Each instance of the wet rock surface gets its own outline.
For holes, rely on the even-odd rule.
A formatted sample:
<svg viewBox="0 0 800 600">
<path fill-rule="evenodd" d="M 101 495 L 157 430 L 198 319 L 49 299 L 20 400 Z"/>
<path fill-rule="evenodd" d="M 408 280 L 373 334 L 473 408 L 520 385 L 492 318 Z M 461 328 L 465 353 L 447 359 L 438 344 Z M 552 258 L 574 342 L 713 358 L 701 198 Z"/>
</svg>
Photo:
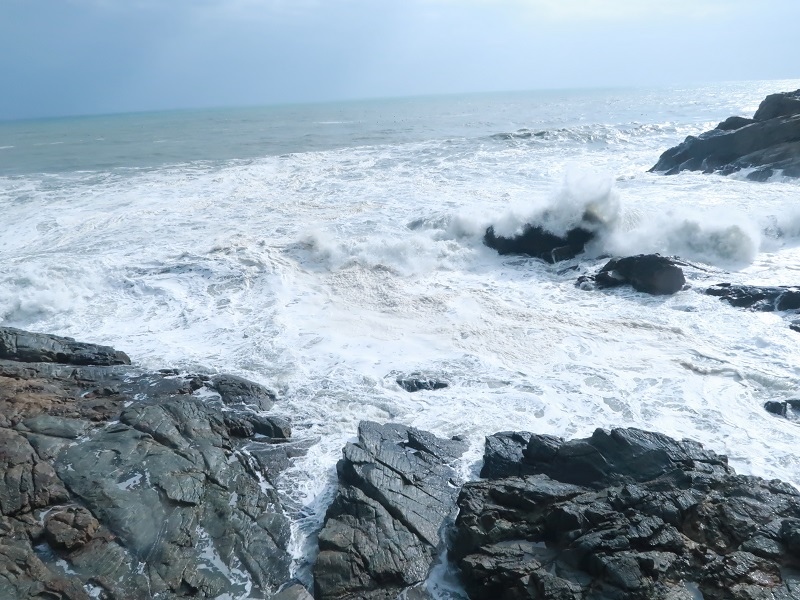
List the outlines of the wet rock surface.
<svg viewBox="0 0 800 600">
<path fill-rule="evenodd" d="M 603 289 L 625 285 L 629 285 L 637 291 L 654 295 L 671 295 L 683 289 L 686 281 L 680 261 L 655 254 L 648 254 L 612 259 L 595 275 L 579 277 L 577 284 L 584 289 L 598 288 Z"/>
<path fill-rule="evenodd" d="M 427 432 L 396 424 L 381 425 L 366 421 L 359 425 L 357 443 L 348 443 L 337 466 L 339 490 L 326 515 L 324 527 L 319 537 L 319 554 L 314 569 L 316 599 L 393 599 L 404 590 L 424 581 L 443 543 L 442 532 L 444 522 L 454 513 L 456 493 L 455 474 L 449 464 L 465 451 L 467 445 L 463 441 L 438 438 Z"/>
<path fill-rule="evenodd" d="M 723 173 L 728 174 L 747 168 L 754 169 L 747 176 L 750 180 L 764 181 L 780 170 L 784 176 L 800 177 L 800 90 L 775 94 L 766 97 L 752 119 L 732 117 L 720 123 L 718 127 L 697 137 L 689 135 L 683 143 L 664 152 L 651 171 L 673 174 L 686 170 Z"/>
<path fill-rule="evenodd" d="M 262 386 L 235 377 L 236 402 L 225 399 L 218 378 L 165 371 L 148 374 L 128 365 L 125 355 L 107 347 L 83 344 L 58 337 L 0 328 L 4 359 L 0 361 L 0 575 L 0 598 L 110 599 L 247 597 L 251 592 L 268 598 L 289 578 L 288 523 L 274 486 L 270 483 L 302 448 L 273 453 L 284 461 L 278 465 L 269 460 L 269 449 L 293 445 L 288 439 L 292 432 L 286 420 L 252 412 L 246 406 L 265 406 Z"/>
<path fill-rule="evenodd" d="M 573 258 L 582 253 L 587 245 L 595 236 L 594 232 L 582 227 L 576 227 L 570 230 L 563 237 L 546 230 L 542 226 L 533 224 L 526 224 L 520 234 L 509 237 L 497 235 L 493 226 L 487 229 L 484 236 L 484 244 L 496 250 L 501 255 L 515 254 L 526 255 L 541 259 L 549 263 L 554 263 Z"/>
<path fill-rule="evenodd" d="M 800 399 L 795 398 L 782 401 L 770 401 L 765 403 L 764 407 L 766 411 L 775 415 L 781 417 L 794 421 L 800 422 Z"/>
<path fill-rule="evenodd" d="M 616 429 L 609 432 L 597 430 L 590 438 L 568 441 L 550 436 L 508 432 L 488 437 L 483 475 L 492 478 L 465 484 L 458 498 L 459 514 L 450 555 L 459 568 L 471 599 L 590 599 L 597 600 L 692 599 L 702 597 L 708 600 L 797 599 L 800 593 L 800 493 L 786 483 L 736 475 L 724 459 L 691 440 L 679 442 L 662 435 L 634 429 Z"/>
<path fill-rule="evenodd" d="M 449 383 L 443 380 L 418 374 L 413 374 L 406 376 L 401 376 L 396 378 L 396 383 L 406 391 L 412 393 L 420 391 L 432 391 L 442 389 L 449 387 Z"/>
<path fill-rule="evenodd" d="M 718 297 L 735 307 L 746 308 L 753 310 L 766 312 L 796 310 L 800 309 L 800 288 L 783 286 L 756 286 L 736 285 L 728 283 L 722 283 L 710 287 L 706 290 L 706 294 Z"/>
</svg>

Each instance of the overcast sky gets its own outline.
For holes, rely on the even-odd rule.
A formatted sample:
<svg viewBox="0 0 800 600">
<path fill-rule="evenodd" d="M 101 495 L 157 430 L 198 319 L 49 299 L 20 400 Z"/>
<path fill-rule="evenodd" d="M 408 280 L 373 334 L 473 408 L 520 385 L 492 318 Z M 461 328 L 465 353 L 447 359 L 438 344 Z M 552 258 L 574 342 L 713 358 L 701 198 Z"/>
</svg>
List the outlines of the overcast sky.
<svg viewBox="0 0 800 600">
<path fill-rule="evenodd" d="M 800 15 L 799 0 L 431 0 L 0 0 L 0 119 L 196 107 L 266 104 L 429 94 L 555 88 L 635 86 L 708 81 L 800 78 L 800 43 L 797 32 Z"/>
</svg>

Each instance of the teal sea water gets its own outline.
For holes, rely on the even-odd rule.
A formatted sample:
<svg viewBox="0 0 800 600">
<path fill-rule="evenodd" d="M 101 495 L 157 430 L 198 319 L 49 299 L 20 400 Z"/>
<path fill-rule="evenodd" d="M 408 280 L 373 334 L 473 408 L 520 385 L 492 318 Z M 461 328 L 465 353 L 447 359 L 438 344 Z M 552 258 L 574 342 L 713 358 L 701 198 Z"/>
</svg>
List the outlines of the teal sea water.
<svg viewBox="0 0 800 600">
<path fill-rule="evenodd" d="M 691 172 L 669 177 L 647 172 L 664 150 L 734 114 L 751 115 L 766 94 L 800 88 L 800 81 L 765 81 L 654 89 L 528 92 L 0 122 L 0 323 L 116 346 L 146 367 L 231 372 L 274 386 L 282 397 L 274 410 L 292 420 L 296 437 L 313 441 L 312 449 L 287 472 L 281 485 L 292 514 L 297 574 L 305 578 L 314 552 L 314 536 L 335 487 L 335 462 L 361 419 L 401 422 L 447 436 L 466 435 L 472 447 L 460 465 L 464 478 L 476 472 L 485 434 L 514 429 L 569 437 L 588 435 L 595 427 L 634 426 L 698 440 L 729 458 L 738 471 L 800 484 L 800 425 L 766 414 L 763 402 L 796 397 L 800 376 L 800 337 L 788 327 L 789 315 L 740 311 L 702 294 L 703 285 L 721 282 L 797 285 L 800 271 L 800 182 L 777 175 L 765 183 Z M 606 220 L 603 236 L 585 257 L 555 267 L 527 258 L 499 256 L 480 241 L 488 224 L 509 233 L 547 209 L 553 222 L 567 228 L 590 206 Z M 701 266 L 689 289 L 667 298 L 646 297 L 628 290 L 589 293 L 574 286 L 578 275 L 604 265 L 604 255 L 641 252 L 677 255 Z M 416 371 L 450 381 L 448 389 L 409 395 L 395 384 L 396 374 Z M 444 583 L 431 581 L 431 589 L 445 598 Z"/>
</svg>

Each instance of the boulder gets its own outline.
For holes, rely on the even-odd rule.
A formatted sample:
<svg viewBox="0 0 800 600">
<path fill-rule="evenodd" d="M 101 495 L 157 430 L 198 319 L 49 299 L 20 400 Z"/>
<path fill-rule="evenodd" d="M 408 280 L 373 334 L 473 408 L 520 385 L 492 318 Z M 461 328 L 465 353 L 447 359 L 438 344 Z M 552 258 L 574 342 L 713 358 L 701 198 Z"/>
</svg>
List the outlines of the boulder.
<svg viewBox="0 0 800 600">
<path fill-rule="evenodd" d="M 435 378 L 417 374 L 406 376 L 396 377 L 396 383 L 407 392 L 412 393 L 425 390 L 430 391 L 442 389 L 449 387 L 447 382 Z"/>
<path fill-rule="evenodd" d="M 795 398 L 782 401 L 769 401 L 764 404 L 765 411 L 790 420 L 800 422 L 800 399 Z"/>
<path fill-rule="evenodd" d="M 796 598 L 800 583 L 800 492 L 786 483 L 736 475 L 724 458 L 691 441 L 677 441 L 663 435 L 635 429 L 615 429 L 609 432 L 598 429 L 590 438 L 568 441 L 551 436 L 515 433 L 516 444 L 528 436 L 517 471 L 527 474 L 503 476 L 464 484 L 458 499 L 459 513 L 450 555 L 460 570 L 465 587 L 471 600 L 496 599 L 642 600 L 646 599 L 785 600 Z M 509 433 L 487 437 L 487 449 L 508 445 Z M 496 471 L 497 464 L 484 471 Z"/>
<path fill-rule="evenodd" d="M 718 297 L 735 307 L 746 308 L 757 311 L 769 312 L 774 311 L 790 311 L 800 309 L 800 288 L 783 286 L 755 286 L 737 285 L 729 283 L 721 283 L 708 288 L 705 293 L 709 295 Z"/>
<path fill-rule="evenodd" d="M 270 410 L 276 400 L 276 396 L 274 392 L 264 386 L 240 377 L 226 374 L 213 376 L 210 382 L 210 387 L 219 393 L 222 401 L 226 405 L 248 405 L 264 411 Z"/>
<path fill-rule="evenodd" d="M 780 170 L 785 176 L 800 177 L 800 90 L 770 95 L 763 101 L 752 119 L 732 117 L 720 123 L 716 129 L 697 136 L 689 136 L 683 143 L 664 152 L 650 171 L 674 174 L 684 170 L 699 170 L 707 173 L 716 172 L 728 174 L 747 168 L 754 169 L 747 175 L 750 180 L 764 181 Z"/>
<path fill-rule="evenodd" d="M 250 591 L 268 597 L 289 579 L 289 525 L 275 487 L 269 483 L 305 448 L 294 446 L 288 421 L 261 413 L 269 394 L 266 388 L 239 378 L 216 376 L 220 400 L 196 393 L 213 381 L 205 375 L 182 375 L 171 369 L 149 374 L 126 364 L 113 348 L 80 343 L 70 339 L 1 328 L 0 339 L 0 472 L 0 599 L 43 597 L 88 600 L 92 598 L 197 598 L 242 597 Z M 276 441 L 287 450 L 269 454 Z M 237 404 L 233 410 L 224 406 L 225 399 Z"/>
<path fill-rule="evenodd" d="M 622 285 L 629 285 L 638 291 L 655 295 L 668 295 L 673 294 L 683 289 L 686 283 L 685 277 L 678 261 L 655 254 L 650 254 L 611 259 L 595 276 L 584 276 L 578 279 L 578 285 L 584 289 L 593 287 L 602 288 L 616 287 Z"/>
<path fill-rule="evenodd" d="M 339 484 L 338 492 L 326 515 L 323 529 L 319 536 L 319 554 L 314 569 L 315 599 L 359 600 L 394 599 L 404 590 L 424 581 L 443 544 L 442 532 L 444 523 L 454 513 L 457 490 L 455 473 L 449 464 L 465 451 L 467 445 L 463 441 L 438 438 L 429 433 L 397 424 L 380 425 L 366 421 L 359 424 L 357 442 L 347 444 L 337 465 Z"/>
<path fill-rule="evenodd" d="M 492 225 L 487 229 L 484 236 L 484 244 L 498 251 L 500 255 L 518 254 L 531 256 L 552 263 L 573 258 L 584 251 L 585 247 L 595 236 L 594 232 L 582 227 L 577 227 L 570 230 L 563 237 L 546 230 L 541 225 L 526 224 L 520 234 L 511 237 L 497 236 Z"/>
</svg>

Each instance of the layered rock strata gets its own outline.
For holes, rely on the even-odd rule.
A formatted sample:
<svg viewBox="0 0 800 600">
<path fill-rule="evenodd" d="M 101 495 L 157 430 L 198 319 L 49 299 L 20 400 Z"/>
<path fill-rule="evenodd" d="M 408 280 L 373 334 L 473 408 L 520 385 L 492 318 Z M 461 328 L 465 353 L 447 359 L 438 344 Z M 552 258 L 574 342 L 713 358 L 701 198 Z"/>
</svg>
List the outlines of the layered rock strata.
<svg viewBox="0 0 800 600">
<path fill-rule="evenodd" d="M 71 339 L 0 327 L 0 532 L 0 598 L 135 599 L 243 597 L 252 592 L 268 597 L 289 577 L 288 523 L 273 483 L 280 469 L 265 468 L 256 457 L 258 450 L 291 446 L 287 421 L 252 411 L 270 406 L 274 395 L 264 387 L 231 376 L 187 376 L 169 370 L 150 374 L 129 366 L 127 356 L 109 347 L 78 343 Z"/>
<path fill-rule="evenodd" d="M 471 599 L 646 600 L 690 600 L 703 597 L 707 600 L 786 600 L 800 598 L 800 493 L 788 484 L 735 474 L 724 458 L 691 441 L 678 442 L 662 435 L 634 429 L 616 429 L 609 432 L 597 430 L 590 438 L 568 441 L 550 436 L 506 432 L 487 438 L 483 476 L 490 479 L 465 484 L 458 498 L 459 512 L 451 554 L 459 568 Z"/>
<path fill-rule="evenodd" d="M 337 465 L 339 484 L 338 492 L 326 515 L 324 527 L 319 537 L 319 553 L 314 570 L 315 596 L 318 600 L 387 600 L 396 598 L 401 592 L 423 582 L 443 546 L 443 525 L 453 514 L 458 490 L 453 469 L 449 464 L 464 452 L 466 445 L 463 441 L 438 438 L 427 432 L 396 424 L 381 425 L 366 421 L 359 425 L 357 442 L 347 444 Z"/>
</svg>

